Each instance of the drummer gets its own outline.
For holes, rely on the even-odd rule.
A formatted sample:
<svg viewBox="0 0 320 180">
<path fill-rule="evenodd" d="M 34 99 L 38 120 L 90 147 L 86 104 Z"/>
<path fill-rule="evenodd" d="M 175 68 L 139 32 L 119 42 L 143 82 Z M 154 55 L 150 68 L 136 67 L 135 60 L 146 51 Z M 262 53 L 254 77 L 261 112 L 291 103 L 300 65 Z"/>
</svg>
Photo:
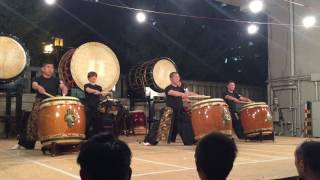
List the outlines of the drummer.
<svg viewBox="0 0 320 180">
<path fill-rule="evenodd" d="M 183 101 L 188 100 L 188 97 L 193 95 L 197 95 L 196 93 L 190 92 L 186 92 L 183 87 L 181 82 L 179 74 L 176 72 L 174 72 L 170 73 L 170 78 L 171 84 L 167 87 L 165 88 L 165 92 L 167 99 L 165 104 L 173 109 L 173 119 L 169 136 L 169 138 L 168 142 L 175 142 L 175 139 L 178 133 L 181 137 L 184 144 L 185 145 L 191 145 L 195 143 L 194 134 L 191 123 L 191 120 L 188 114 L 184 111 L 183 106 Z"/>
<path fill-rule="evenodd" d="M 254 102 L 248 98 L 243 96 L 239 94 L 235 91 L 236 87 L 236 85 L 234 81 L 229 81 L 226 86 L 226 90 L 223 94 L 223 98 L 226 102 L 228 104 L 229 108 L 232 118 L 232 122 L 233 128 L 236 134 L 239 139 L 244 139 L 245 137 L 244 133 L 243 132 L 243 128 L 240 121 L 238 117 L 236 108 L 237 104 L 244 104 Z"/>
<path fill-rule="evenodd" d="M 61 90 L 63 96 L 67 95 L 69 89 L 62 83 L 64 82 L 60 80 L 54 76 L 54 66 L 53 62 L 46 61 L 42 64 L 41 71 L 41 76 L 35 78 L 35 79 L 32 83 L 32 87 L 36 92 L 36 97 L 34 102 L 32 111 L 27 121 L 25 129 L 24 127 L 22 132 L 19 136 L 19 140 L 18 144 L 11 149 L 34 149 L 37 138 L 38 140 L 37 134 L 38 128 L 37 124 L 40 102 L 44 99 L 48 98 L 47 94 L 55 96 L 61 93 L 58 91 Z"/>
<path fill-rule="evenodd" d="M 103 125 L 99 118 L 98 106 L 100 101 L 100 96 L 104 94 L 102 92 L 102 87 L 96 84 L 97 76 L 98 76 L 96 72 L 90 71 L 87 75 L 87 76 L 89 83 L 88 83 L 84 85 L 85 95 L 86 116 L 86 138 L 88 138 L 102 131 L 103 129 Z"/>
</svg>

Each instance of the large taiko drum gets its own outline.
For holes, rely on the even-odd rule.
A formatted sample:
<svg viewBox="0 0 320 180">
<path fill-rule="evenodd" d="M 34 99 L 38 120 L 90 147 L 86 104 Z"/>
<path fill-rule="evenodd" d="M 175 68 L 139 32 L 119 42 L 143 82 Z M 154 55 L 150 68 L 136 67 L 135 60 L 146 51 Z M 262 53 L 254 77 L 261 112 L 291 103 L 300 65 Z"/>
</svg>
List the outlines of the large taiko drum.
<svg viewBox="0 0 320 180">
<path fill-rule="evenodd" d="M 266 103 L 262 102 L 258 102 L 256 103 L 251 103 L 243 106 L 240 111 L 239 114 L 242 126 L 243 126 L 244 132 L 247 136 L 255 136 L 260 134 L 264 135 L 268 135 L 272 134 L 273 130 L 273 124 L 269 106 Z"/>
<path fill-rule="evenodd" d="M 120 68 L 118 60 L 116 56 L 112 50 L 104 44 L 96 42 L 89 42 L 82 45 L 76 49 L 72 49 L 66 52 L 62 57 L 59 63 L 58 72 L 59 70 L 59 76 L 65 83 L 69 88 L 78 87 L 83 90 L 85 84 L 88 83 L 87 73 L 91 71 L 95 71 L 98 75 L 97 82 L 95 82 L 101 86 L 103 91 L 110 91 L 117 82 L 119 78 L 120 74 Z"/>
<path fill-rule="evenodd" d="M 209 99 L 197 102 L 192 106 L 192 124 L 196 139 L 199 139 L 207 134 L 211 132 L 220 132 L 229 136 L 233 135 L 232 134 L 232 125 L 231 116 L 229 111 L 228 106 L 224 101 L 223 99 L 215 98 L 213 99 Z"/>
<path fill-rule="evenodd" d="M 85 137 L 85 115 L 84 106 L 80 103 L 79 99 L 68 96 L 60 97 L 48 98 L 42 101 L 40 105 L 38 123 L 38 132 L 40 141 L 43 146 L 47 146 L 53 143 L 62 144 L 77 144 L 81 142 Z"/>
<path fill-rule="evenodd" d="M 23 74 L 25 70 L 29 63 L 29 57 L 22 45 L 18 42 L 15 38 L 7 36 L 0 36 L 0 83 L 6 83 L 10 82 L 14 80 Z"/>
<path fill-rule="evenodd" d="M 170 80 L 169 76 L 171 72 L 177 72 L 177 69 L 175 63 L 170 59 L 165 57 L 163 58 L 159 58 L 145 62 L 145 63 L 137 65 L 130 69 L 128 77 L 129 87 L 132 90 L 140 90 L 140 89 L 145 87 L 149 87 L 155 91 L 158 92 L 163 92 L 165 88 L 169 85 L 170 85 Z"/>
</svg>

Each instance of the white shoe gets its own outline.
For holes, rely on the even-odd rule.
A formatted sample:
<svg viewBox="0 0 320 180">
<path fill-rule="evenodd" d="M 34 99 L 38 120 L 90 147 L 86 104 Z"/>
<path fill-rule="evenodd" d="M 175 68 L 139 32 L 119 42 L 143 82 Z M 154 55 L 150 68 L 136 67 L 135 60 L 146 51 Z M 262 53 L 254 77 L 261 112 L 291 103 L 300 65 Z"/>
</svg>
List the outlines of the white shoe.
<svg viewBox="0 0 320 180">
<path fill-rule="evenodd" d="M 143 142 L 143 145 L 147 146 L 151 146 L 152 145 L 148 142 Z"/>
<path fill-rule="evenodd" d="M 10 149 L 12 150 L 23 150 L 26 148 L 18 144 L 17 144 Z"/>
</svg>

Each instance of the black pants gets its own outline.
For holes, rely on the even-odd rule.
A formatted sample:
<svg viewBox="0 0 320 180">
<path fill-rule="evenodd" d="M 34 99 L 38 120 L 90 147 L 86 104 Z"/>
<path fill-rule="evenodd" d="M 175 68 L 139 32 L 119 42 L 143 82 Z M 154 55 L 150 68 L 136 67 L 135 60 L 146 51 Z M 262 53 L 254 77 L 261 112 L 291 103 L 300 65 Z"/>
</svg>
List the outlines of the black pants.
<svg viewBox="0 0 320 180">
<path fill-rule="evenodd" d="M 232 119 L 232 125 L 234 130 L 236 134 L 239 139 L 243 139 L 245 138 L 245 134 L 244 134 L 242 125 L 240 120 L 237 116 L 235 111 L 230 110 L 231 115 Z"/>
<path fill-rule="evenodd" d="M 192 127 L 191 120 L 190 116 L 185 112 L 184 113 L 183 109 L 174 109 L 173 111 L 173 115 L 171 127 L 168 140 L 168 143 L 173 142 L 175 142 L 176 137 L 179 133 L 184 144 L 185 145 L 191 145 L 195 143 L 194 134 Z"/>
<path fill-rule="evenodd" d="M 30 113 L 26 113 L 26 111 L 23 115 L 22 122 L 22 129 L 21 134 L 19 134 L 18 140 L 18 144 L 26 148 L 27 149 L 34 149 L 35 147 L 36 141 L 34 140 L 28 140 L 27 135 L 27 129 L 28 117 L 32 114 Z"/>
<path fill-rule="evenodd" d="M 103 131 L 103 124 L 101 119 L 100 118 L 99 113 L 97 107 L 87 106 L 86 109 L 86 137 L 87 139 L 94 135 L 99 133 Z"/>
<path fill-rule="evenodd" d="M 144 142 L 147 142 L 153 145 L 154 145 L 158 144 L 157 137 L 159 132 L 160 120 L 155 120 L 157 121 L 154 121 L 151 125 L 150 129 L 148 133 L 145 137 Z"/>
</svg>

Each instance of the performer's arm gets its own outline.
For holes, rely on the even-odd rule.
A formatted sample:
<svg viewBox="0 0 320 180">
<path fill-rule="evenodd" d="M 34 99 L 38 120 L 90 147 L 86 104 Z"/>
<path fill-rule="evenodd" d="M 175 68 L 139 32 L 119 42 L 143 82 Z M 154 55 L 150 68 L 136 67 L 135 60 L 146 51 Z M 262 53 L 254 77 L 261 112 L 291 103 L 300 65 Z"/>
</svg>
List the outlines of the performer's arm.
<svg viewBox="0 0 320 180">
<path fill-rule="evenodd" d="M 240 96 L 240 98 L 238 98 L 242 101 L 247 102 L 253 102 L 253 101 L 246 97 Z"/>
<path fill-rule="evenodd" d="M 59 86 L 62 92 L 62 95 L 65 96 L 68 94 L 68 90 L 67 85 L 66 87 L 62 81 L 61 80 Z"/>
<path fill-rule="evenodd" d="M 85 90 L 88 94 L 89 93 L 97 95 L 102 95 L 102 93 L 98 90 L 93 89 L 88 87 L 86 87 Z"/>
<path fill-rule="evenodd" d="M 39 83 L 34 81 L 32 84 L 32 88 L 37 91 L 41 94 L 44 94 L 46 91 L 42 86 L 38 84 Z"/>
<path fill-rule="evenodd" d="M 169 96 L 175 96 L 184 98 L 188 98 L 189 95 L 186 93 L 178 92 L 180 91 L 169 90 L 168 93 Z"/>
<path fill-rule="evenodd" d="M 241 103 L 246 103 L 246 101 L 242 101 L 241 99 L 238 99 L 229 95 L 226 95 L 225 98 L 226 99 L 233 101 L 236 103 L 240 104 Z"/>
</svg>

